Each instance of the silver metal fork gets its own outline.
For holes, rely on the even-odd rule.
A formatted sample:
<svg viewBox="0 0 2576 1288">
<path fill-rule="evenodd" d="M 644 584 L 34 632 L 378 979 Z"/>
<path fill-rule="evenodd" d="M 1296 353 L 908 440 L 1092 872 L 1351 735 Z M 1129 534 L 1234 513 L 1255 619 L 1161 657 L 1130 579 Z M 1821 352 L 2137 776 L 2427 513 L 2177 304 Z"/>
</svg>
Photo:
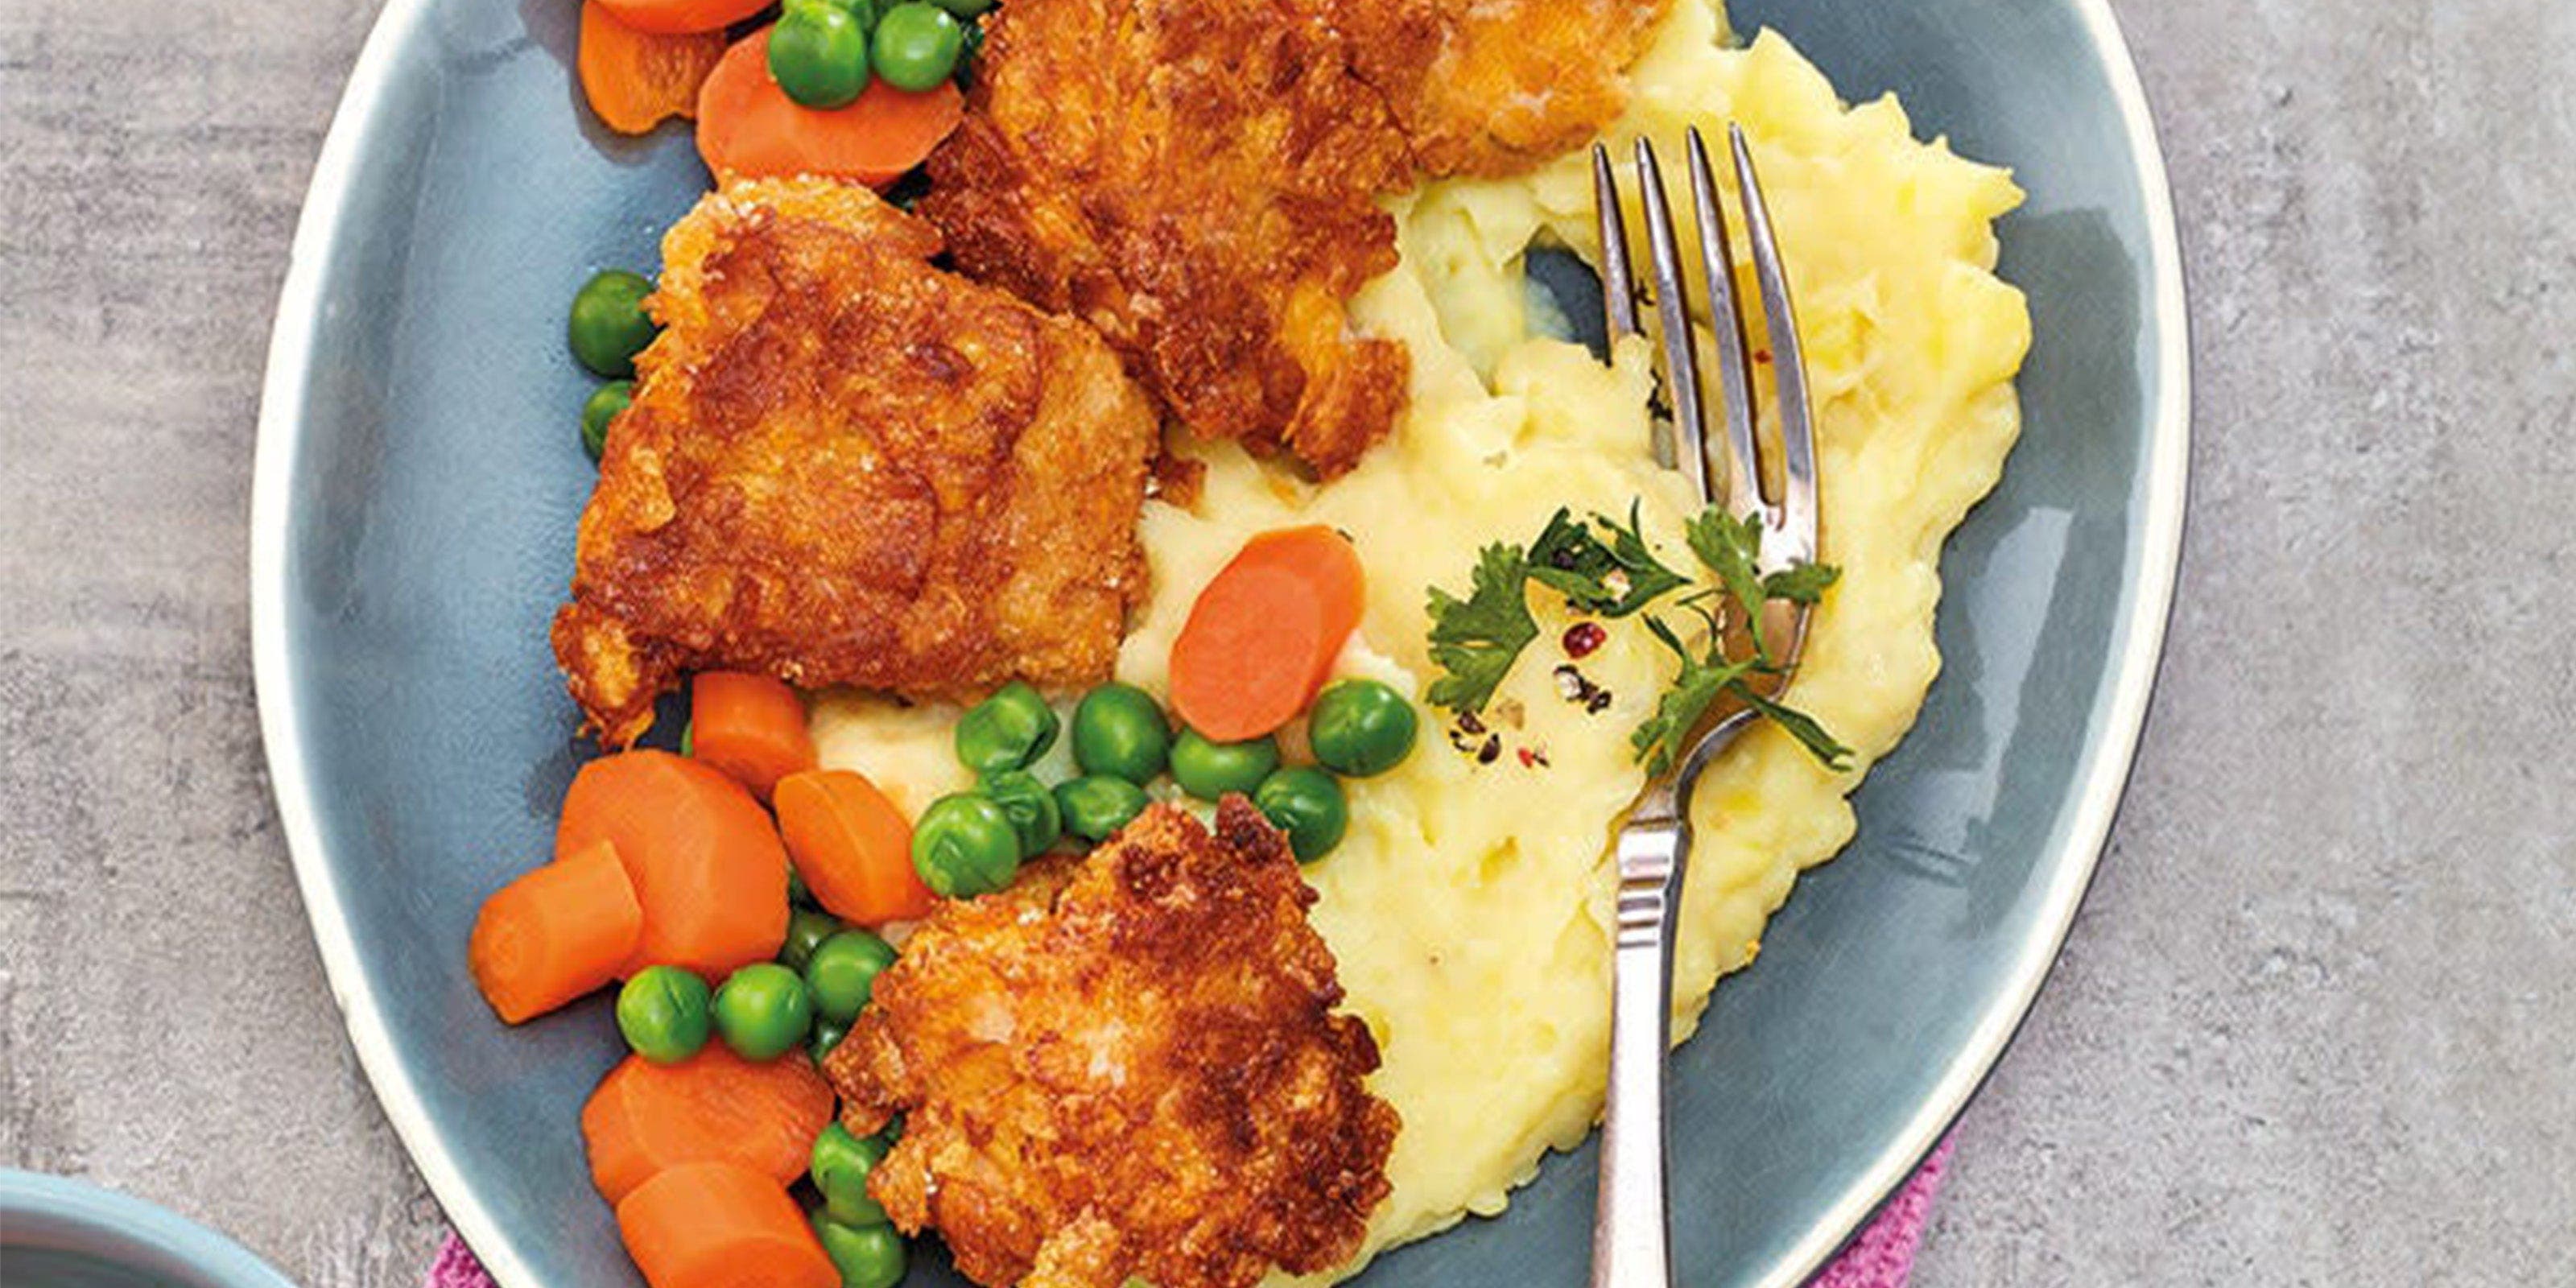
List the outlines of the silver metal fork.
<svg viewBox="0 0 2576 1288">
<path fill-rule="evenodd" d="M 1673 434 L 1656 445 L 1664 464 L 1681 469 L 1704 498 L 1762 522 L 1760 568 L 1765 574 L 1816 558 L 1818 518 L 1813 431 L 1802 350 L 1775 235 L 1743 132 L 1730 126 L 1731 148 L 1774 369 L 1781 432 L 1780 491 L 1776 501 L 1765 497 L 1745 315 L 1737 295 L 1726 219 L 1704 142 L 1695 127 L 1687 138 L 1698 247 L 1713 301 L 1723 447 L 1710 435 L 1679 244 L 1654 151 L 1644 138 L 1634 145 Z M 1671 1288 L 1664 1070 L 1670 1039 L 1672 945 L 1691 836 L 1689 805 L 1701 773 L 1755 716 L 1750 708 L 1738 706 L 1713 714 L 1679 762 L 1650 781 L 1618 837 L 1611 1063 L 1603 1127 L 1591 1278 L 1592 1288 Z M 1607 329 L 1611 340 L 1643 332 L 1617 183 L 1606 147 L 1596 144 L 1593 155 Z M 1807 608 L 1773 600 L 1763 624 L 1767 639 L 1783 642 L 1775 685 L 1784 687 L 1803 647 Z"/>
</svg>

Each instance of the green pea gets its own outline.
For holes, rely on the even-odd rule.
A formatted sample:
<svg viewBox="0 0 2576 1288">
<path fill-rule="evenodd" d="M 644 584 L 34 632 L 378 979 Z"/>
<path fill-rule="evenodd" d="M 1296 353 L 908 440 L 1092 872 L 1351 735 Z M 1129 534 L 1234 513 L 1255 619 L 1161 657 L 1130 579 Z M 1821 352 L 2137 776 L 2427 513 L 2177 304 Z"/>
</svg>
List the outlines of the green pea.
<svg viewBox="0 0 2576 1288">
<path fill-rule="evenodd" d="M 789 899 L 792 907 L 809 908 L 817 906 L 809 886 L 791 862 L 787 875 Z"/>
<path fill-rule="evenodd" d="M 863 27 L 872 33 L 886 6 L 887 0 L 827 0 L 832 4 L 850 13 Z"/>
<path fill-rule="evenodd" d="M 849 1026 L 834 1023 L 817 1018 L 809 1044 L 811 1057 L 817 1065 L 821 1064 L 847 1035 Z"/>
<path fill-rule="evenodd" d="M 1022 769 L 984 774 L 978 792 L 994 801 L 1009 818 L 1019 837 L 1022 859 L 1032 857 L 1050 848 L 1063 833 L 1060 807 L 1051 791 L 1033 775 Z"/>
<path fill-rule="evenodd" d="M 809 1174 L 817 1191 L 823 1195 L 831 1218 L 846 1225 L 860 1227 L 885 1225 L 891 1220 L 881 1205 L 868 1194 L 865 1182 L 889 1151 L 890 1145 L 880 1137 L 858 1138 L 837 1122 L 827 1125 L 815 1140 L 811 1150 Z"/>
<path fill-rule="evenodd" d="M 1088 841 L 1101 842 L 1116 833 L 1146 808 L 1151 800 L 1140 787 L 1122 778 L 1097 775 L 1072 780 L 1057 786 L 1053 793 L 1067 831 Z"/>
<path fill-rule="evenodd" d="M 841 1288 L 890 1288 L 902 1281 L 906 1271 L 906 1249 L 902 1237 L 889 1225 L 854 1226 L 837 1220 L 826 1211 L 814 1212 L 812 1222 L 817 1237 L 841 1277 Z"/>
<path fill-rule="evenodd" d="M 629 1047 L 645 1059 L 656 1064 L 672 1064 L 694 1056 L 704 1045 L 710 1033 L 710 992 L 704 981 L 691 971 L 671 965 L 654 965 L 637 972 L 621 987 L 615 1009 L 618 1026 Z"/>
<path fill-rule="evenodd" d="M 812 1001 L 802 979 L 792 970 L 774 963 L 757 963 L 738 968 L 715 993 L 713 1007 L 714 1025 L 729 1046 L 746 1061 L 763 1062 L 778 1057 L 802 1042 L 809 1032 L 813 1015 Z"/>
<path fill-rule="evenodd" d="M 1368 777 L 1392 769 L 1410 754 L 1417 737 L 1418 717 L 1410 703 L 1392 687 L 1374 680 L 1354 679 L 1332 684 L 1317 698 L 1310 713 L 1309 740 L 1318 763 L 1345 776 Z"/>
<path fill-rule="evenodd" d="M 915 824 L 910 851 L 917 874 L 936 895 L 954 898 L 972 897 L 1004 888 L 1015 874 L 1020 860 L 1021 836 L 1002 807 L 986 796 L 969 793 L 942 797 L 925 810 Z"/>
<path fill-rule="evenodd" d="M 1280 758 L 1275 740 L 1268 736 L 1240 742 L 1226 743 L 1212 742 L 1193 730 L 1184 729 L 1173 744 L 1169 757 L 1172 776 L 1184 791 L 1200 800 L 1214 801 L 1229 791 L 1250 794 L 1279 766 Z"/>
<path fill-rule="evenodd" d="M 844 929 L 838 919 L 826 913 L 804 907 L 791 908 L 787 936 L 776 959 L 791 970 L 803 971 L 817 947 Z"/>
<path fill-rule="evenodd" d="M 1321 858 L 1337 845 L 1347 831 L 1348 808 L 1340 785 L 1331 775 L 1313 767 L 1282 768 L 1265 779 L 1254 794 L 1255 803 L 1272 824 L 1287 834 L 1297 861 L 1309 864 Z"/>
<path fill-rule="evenodd" d="M 870 76 L 869 32 L 860 18 L 845 8 L 818 0 L 790 0 L 770 32 L 766 53 L 767 68 L 784 95 L 799 105 L 818 110 L 838 109 L 856 100 L 866 87 Z"/>
<path fill-rule="evenodd" d="M 997 0 L 930 0 L 938 7 L 961 21 L 976 18 L 994 8 Z"/>
<path fill-rule="evenodd" d="M 897 89 L 916 92 L 932 89 L 953 75 L 963 48 L 963 30 L 955 16 L 922 0 L 908 0 L 886 9 L 877 22 L 870 51 L 877 73 Z"/>
<path fill-rule="evenodd" d="M 1146 691 L 1120 682 L 1095 688 L 1080 701 L 1073 716 L 1071 735 L 1074 759 L 1085 774 L 1115 776 L 1140 787 L 1165 770 L 1170 752 L 1170 730 L 1160 707 Z"/>
<path fill-rule="evenodd" d="M 1035 689 L 1023 682 L 1012 682 L 969 710 L 960 720 L 953 734 L 957 757 L 968 768 L 982 774 L 1025 768 L 1052 747 L 1059 733 L 1059 720 L 1054 710 Z"/>
<path fill-rule="evenodd" d="M 802 974 L 818 1015 L 841 1026 L 851 1023 L 871 998 L 875 978 L 896 959 L 896 951 L 878 936 L 863 930 L 845 930 L 824 941 L 813 953 Z"/>
<path fill-rule="evenodd" d="M 683 724 L 678 742 L 678 754 L 684 758 L 693 758 L 693 735 L 694 723 L 692 719 Z"/>
<path fill-rule="evenodd" d="M 957 73 L 957 78 L 961 86 L 972 88 L 976 67 L 981 58 L 987 34 L 979 23 L 967 21 L 964 30 L 964 35 Z"/>
<path fill-rule="evenodd" d="M 631 404 L 633 385 L 631 380 L 616 380 L 601 386 L 585 402 L 581 416 L 582 441 L 587 454 L 595 462 L 602 459 L 609 423 Z"/>
<path fill-rule="evenodd" d="M 644 299 L 653 292 L 653 282 L 633 272 L 611 269 L 597 273 L 580 288 L 571 306 L 567 335 L 576 358 L 587 368 L 604 378 L 625 379 L 634 376 L 634 358 L 653 341 L 659 329 L 642 308 Z"/>
</svg>

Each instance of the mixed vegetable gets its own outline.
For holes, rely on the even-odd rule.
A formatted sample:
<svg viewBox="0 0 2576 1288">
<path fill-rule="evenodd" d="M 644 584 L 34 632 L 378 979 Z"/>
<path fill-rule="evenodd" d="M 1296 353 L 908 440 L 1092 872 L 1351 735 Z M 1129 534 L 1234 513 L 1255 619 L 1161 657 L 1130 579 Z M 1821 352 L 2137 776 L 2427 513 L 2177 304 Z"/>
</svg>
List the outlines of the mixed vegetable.
<svg viewBox="0 0 2576 1288">
<path fill-rule="evenodd" d="M 1171 652 L 1172 711 L 1137 685 L 1108 682 L 1082 695 L 1066 716 L 1028 684 L 1008 684 L 962 714 L 952 748 L 976 786 L 934 801 L 912 820 L 863 774 L 820 767 L 802 697 L 770 676 L 712 671 L 694 676 L 681 754 L 643 748 L 599 757 L 579 769 L 564 800 L 552 859 L 489 897 L 470 937 L 469 967 L 499 1017 L 518 1024 L 617 982 L 614 1022 L 630 1053 L 592 1093 L 580 1116 L 595 1185 L 614 1206 L 629 1251 L 653 1288 L 718 1288 L 744 1282 L 821 1288 L 888 1288 L 905 1274 L 907 1247 L 865 1185 L 893 1139 L 855 1137 L 834 1122 L 835 1096 L 816 1068 L 874 1001 L 878 978 L 897 963 L 904 929 L 945 899 L 1000 891 L 1038 854 L 1107 840 L 1164 792 L 1203 801 L 1242 793 L 1285 833 L 1299 862 L 1317 862 L 1342 841 L 1351 816 L 1341 779 L 1390 771 L 1412 751 L 1419 721 L 1404 696 L 1374 679 L 1322 685 L 1359 618 L 1363 587 L 1348 541 L 1327 528 L 1301 528 L 1258 536 L 1206 587 Z M 575 354 L 601 375 L 626 371 L 653 335 L 638 306 L 650 283 L 605 273 L 585 290 L 569 321 Z M 1038 771 L 1061 738 L 1078 774 L 1051 784 Z M 1290 748 L 1312 748 L 1314 763 L 1290 763 Z"/>
<path fill-rule="evenodd" d="M 983 38 L 978 22 L 993 0 L 620 0 L 582 0 L 576 70 L 585 98 L 598 120 L 620 134 L 645 134 L 671 118 L 695 118 L 699 154 L 717 179 L 819 175 L 885 188 L 915 172 L 964 117 L 960 85 Z M 659 330 L 643 307 L 653 283 L 638 273 L 614 268 L 592 276 L 575 297 L 569 327 L 571 348 L 583 366 L 607 381 L 584 404 L 580 418 L 583 447 L 595 462 L 603 456 L 609 426 L 631 401 L 635 359 Z"/>
<path fill-rule="evenodd" d="M 1410 754 L 1419 724 L 1406 697 L 1373 679 L 1324 685 L 1363 611 L 1364 575 L 1347 538 L 1316 526 L 1257 536 L 1205 589 L 1171 650 L 1168 700 L 1119 682 L 1084 693 L 1065 715 L 1028 684 L 1008 684 L 965 712 L 953 730 L 955 754 L 976 785 L 907 814 L 863 774 L 820 766 L 800 695 L 770 676 L 710 671 L 694 677 L 678 754 L 634 749 L 585 764 L 565 797 L 553 859 L 489 898 L 472 933 L 468 964 L 497 1015 L 515 1025 L 615 984 L 614 1021 L 629 1053 L 599 1084 L 580 1114 L 594 1182 L 615 1209 L 626 1247 L 653 1288 L 890 1288 L 906 1273 L 907 1246 L 866 1186 L 898 1131 L 859 1139 L 835 1122 L 835 1095 L 817 1068 L 866 1011 L 905 934 L 940 901 L 1000 891 L 1038 854 L 1108 841 L 1162 793 L 1205 801 L 1245 794 L 1285 833 L 1300 863 L 1324 859 L 1350 826 L 1343 779 L 1387 772 Z M 674 117 L 694 118 L 697 151 L 718 180 L 813 174 L 885 188 L 912 174 L 957 126 L 988 0 L 787 0 L 774 11 L 770 0 L 583 0 L 577 73 L 593 113 L 613 131 L 641 134 Z M 637 362 L 658 336 L 646 275 L 610 267 L 580 286 L 565 321 L 571 354 L 600 381 L 579 410 L 582 449 L 599 462 L 636 396 Z M 1061 738 L 1078 773 L 1051 783 L 1039 767 Z"/>
<path fill-rule="evenodd" d="M 963 102 L 957 86 L 982 38 L 977 22 L 992 0 L 786 0 L 769 22 L 770 0 L 584 0 L 577 67 L 585 98 L 600 121 L 619 133 L 642 134 L 673 117 L 696 118 L 700 153 L 717 176 L 763 177 L 811 173 L 882 185 L 916 167 L 959 120 Z"/>
<path fill-rule="evenodd" d="M 567 318 L 567 338 L 570 351 L 584 368 L 608 381 L 595 390 L 584 403 L 580 417 L 582 445 L 594 463 L 603 459 L 610 424 L 632 404 L 635 360 L 660 332 L 644 306 L 654 284 L 642 275 L 624 269 L 608 269 L 595 273 L 575 294 Z"/>
</svg>

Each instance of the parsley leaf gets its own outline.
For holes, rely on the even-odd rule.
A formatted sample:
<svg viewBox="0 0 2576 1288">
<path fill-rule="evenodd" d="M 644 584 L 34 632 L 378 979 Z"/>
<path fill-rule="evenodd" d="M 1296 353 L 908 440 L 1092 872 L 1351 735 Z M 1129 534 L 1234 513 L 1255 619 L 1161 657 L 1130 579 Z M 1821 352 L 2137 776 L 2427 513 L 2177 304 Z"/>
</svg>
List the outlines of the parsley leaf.
<svg viewBox="0 0 2576 1288">
<path fill-rule="evenodd" d="M 1742 687 L 1742 677 L 1752 668 L 1752 661 L 1725 662 L 1714 637 L 1708 659 L 1694 656 L 1661 618 L 1651 617 L 1645 620 L 1650 632 L 1680 659 L 1680 669 L 1671 687 L 1660 696 L 1655 713 L 1633 731 L 1630 742 L 1651 775 L 1659 775 L 1670 769 L 1717 698 L 1731 687 Z"/>
<path fill-rule="evenodd" d="M 1430 657 L 1447 673 L 1431 685 L 1426 695 L 1428 702 L 1465 714 L 1481 710 L 1523 649 L 1539 633 L 1524 599 L 1530 564 L 1519 547 L 1496 543 L 1485 548 L 1473 573 L 1471 595 L 1463 601 L 1435 586 L 1428 591 Z"/>
<path fill-rule="evenodd" d="M 1612 618 L 1630 616 L 1664 594 L 1687 584 L 1687 580 L 1657 559 L 1642 536 L 1638 505 L 1633 503 L 1626 528 L 1598 514 L 1587 523 L 1573 521 L 1568 510 L 1560 508 L 1529 551 L 1529 577 L 1565 594 L 1576 609 Z M 1610 538 L 1606 543 L 1593 531 L 1596 527 Z"/>
<path fill-rule="evenodd" d="M 1728 689 L 1735 696 L 1789 733 L 1817 760 L 1827 768 L 1839 772 L 1849 768 L 1852 749 L 1838 741 L 1813 717 L 1764 697 L 1739 677 L 1729 681 Z"/>
<path fill-rule="evenodd" d="M 1836 566 L 1817 563 L 1805 563 L 1771 573 L 1762 580 L 1763 591 L 1768 598 L 1780 599 L 1804 605 L 1812 605 L 1820 601 L 1823 591 L 1838 581 L 1840 569 Z"/>
<path fill-rule="evenodd" d="M 1770 655 L 1762 628 L 1760 607 L 1766 597 L 1763 579 L 1757 568 L 1763 523 L 1757 515 L 1733 516 L 1714 504 L 1687 523 L 1687 541 L 1702 563 L 1715 573 L 1734 605 L 1734 612 L 1746 622 L 1758 657 L 1767 661 Z"/>
</svg>

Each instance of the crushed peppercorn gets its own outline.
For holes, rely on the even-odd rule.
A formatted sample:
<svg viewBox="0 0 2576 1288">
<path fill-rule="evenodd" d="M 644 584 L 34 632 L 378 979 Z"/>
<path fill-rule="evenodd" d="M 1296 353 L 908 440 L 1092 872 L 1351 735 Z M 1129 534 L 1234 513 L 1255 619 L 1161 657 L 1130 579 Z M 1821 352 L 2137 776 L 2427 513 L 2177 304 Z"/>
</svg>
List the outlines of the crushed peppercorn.
<svg viewBox="0 0 2576 1288">
<path fill-rule="evenodd" d="M 1612 691 L 1594 682 L 1570 662 L 1555 667 L 1553 673 L 1560 694 L 1566 701 L 1580 705 L 1589 714 L 1596 714 L 1606 709 L 1613 700 Z"/>
</svg>

